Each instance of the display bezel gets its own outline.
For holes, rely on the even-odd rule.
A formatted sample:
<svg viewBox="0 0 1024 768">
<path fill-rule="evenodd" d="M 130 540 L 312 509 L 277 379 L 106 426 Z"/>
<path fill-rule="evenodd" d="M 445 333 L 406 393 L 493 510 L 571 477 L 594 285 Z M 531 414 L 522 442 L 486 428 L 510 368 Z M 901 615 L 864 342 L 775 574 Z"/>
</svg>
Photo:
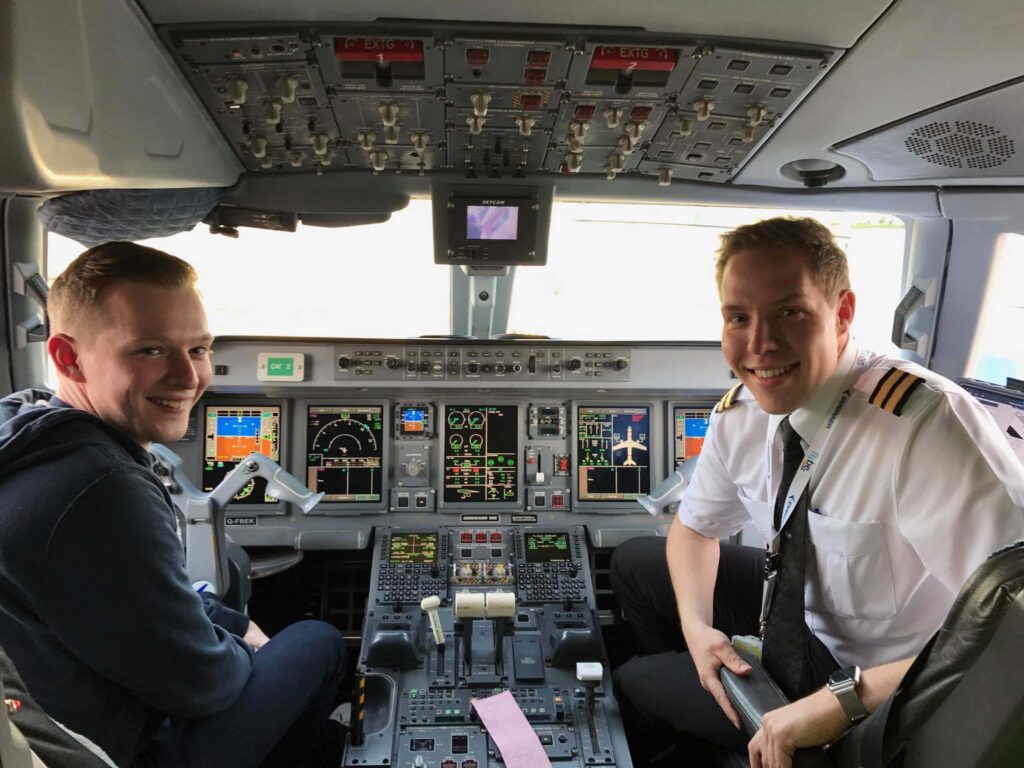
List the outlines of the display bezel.
<svg viewBox="0 0 1024 768">
<path fill-rule="evenodd" d="M 660 467 L 663 461 L 660 457 L 664 438 L 661 419 L 657 418 L 658 404 L 650 401 L 631 400 L 619 402 L 609 400 L 591 401 L 577 401 L 572 404 L 569 444 L 571 455 L 571 473 L 575 512 L 646 513 L 642 506 L 634 499 L 607 498 L 603 499 L 585 498 L 579 491 L 581 479 L 578 437 L 580 410 L 590 408 L 646 408 L 650 433 L 648 439 L 648 494 L 663 477 Z"/>
<path fill-rule="evenodd" d="M 520 402 L 512 402 L 499 400 L 482 402 L 468 398 L 459 398 L 437 404 L 437 427 L 435 431 L 438 439 L 438 448 L 439 454 L 435 476 L 438 490 L 438 509 L 443 510 L 464 512 L 470 510 L 491 510 L 496 511 L 520 508 L 523 497 L 524 472 L 522 458 L 525 442 L 525 421 Z M 489 502 L 477 501 L 445 501 L 445 462 L 444 458 L 448 439 L 448 414 L 450 409 L 456 407 L 495 407 L 516 409 L 515 425 L 516 435 L 516 493 L 513 499 Z"/>
<path fill-rule="evenodd" d="M 675 416 L 677 410 L 688 411 L 708 411 L 709 420 L 716 404 L 705 401 L 688 402 L 675 400 L 667 402 L 666 427 L 666 445 L 671 447 L 666 452 L 666 472 L 670 474 L 677 469 L 676 456 Z"/>
<path fill-rule="evenodd" d="M 255 409 L 276 408 L 278 413 L 279 441 L 277 463 L 287 468 L 286 460 L 288 447 L 288 407 L 286 402 L 276 400 L 272 401 L 245 399 L 218 399 L 203 400 L 195 409 L 197 423 L 196 438 L 199 490 L 206 491 L 207 480 L 206 461 L 206 424 L 210 410 L 233 409 Z M 283 514 L 286 510 L 287 504 L 281 500 L 267 501 L 232 501 L 227 508 L 227 517 L 237 517 L 230 510 L 245 509 L 246 515 Z"/>
<path fill-rule="evenodd" d="M 380 501 L 322 501 L 305 516 L 343 516 L 386 512 L 389 506 L 390 486 L 390 458 L 392 442 L 391 424 L 388 420 L 393 418 L 394 401 L 384 398 L 334 398 L 295 399 L 292 427 L 297 439 L 293 441 L 292 466 L 297 469 L 293 474 L 308 488 L 306 447 L 308 440 L 307 432 L 309 408 L 366 407 L 376 407 L 381 409 L 382 426 L 381 497 Z"/>
</svg>

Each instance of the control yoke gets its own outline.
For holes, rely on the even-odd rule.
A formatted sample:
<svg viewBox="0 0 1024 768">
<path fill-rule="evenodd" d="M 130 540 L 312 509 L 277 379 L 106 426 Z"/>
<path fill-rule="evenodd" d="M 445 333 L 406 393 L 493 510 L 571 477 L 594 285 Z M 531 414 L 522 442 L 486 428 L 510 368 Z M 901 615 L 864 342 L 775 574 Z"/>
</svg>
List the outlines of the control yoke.
<svg viewBox="0 0 1024 768">
<path fill-rule="evenodd" d="M 228 590 L 228 571 L 227 538 L 224 520 L 224 510 L 238 492 L 255 477 L 263 477 L 267 482 L 267 494 L 273 498 L 294 504 L 307 513 L 317 505 L 324 494 L 312 492 L 300 481 L 264 455 L 254 452 L 241 462 L 210 492 L 200 491 L 185 474 L 180 457 L 164 445 L 153 443 L 150 450 L 157 460 L 155 471 L 169 492 L 173 502 L 185 517 L 186 570 L 193 581 L 209 581 L 211 592 L 222 597 Z"/>
</svg>

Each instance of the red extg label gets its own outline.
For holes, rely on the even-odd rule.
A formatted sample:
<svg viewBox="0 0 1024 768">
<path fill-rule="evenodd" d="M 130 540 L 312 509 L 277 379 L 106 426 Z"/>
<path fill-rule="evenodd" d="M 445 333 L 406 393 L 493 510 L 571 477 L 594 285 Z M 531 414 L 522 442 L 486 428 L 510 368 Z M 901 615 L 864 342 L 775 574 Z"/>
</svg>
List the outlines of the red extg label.
<svg viewBox="0 0 1024 768">
<path fill-rule="evenodd" d="M 361 62 L 424 62 L 423 41 L 417 40 L 382 38 L 336 38 L 334 42 L 336 59 L 340 61 Z"/>
<path fill-rule="evenodd" d="M 591 63 L 591 68 L 600 69 L 628 70 L 671 71 L 675 66 L 678 60 L 678 53 L 676 49 L 627 46 L 598 46 L 595 50 Z"/>
</svg>

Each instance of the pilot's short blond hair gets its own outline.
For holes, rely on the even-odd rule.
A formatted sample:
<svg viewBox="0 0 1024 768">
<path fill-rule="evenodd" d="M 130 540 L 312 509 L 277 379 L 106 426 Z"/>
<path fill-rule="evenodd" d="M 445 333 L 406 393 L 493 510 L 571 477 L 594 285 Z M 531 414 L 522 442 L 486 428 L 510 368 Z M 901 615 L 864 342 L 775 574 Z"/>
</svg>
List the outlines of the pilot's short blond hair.
<svg viewBox="0 0 1024 768">
<path fill-rule="evenodd" d="M 776 217 L 740 227 L 720 236 L 721 245 L 717 253 L 716 266 L 716 280 L 720 294 L 725 268 L 732 256 L 743 251 L 796 251 L 803 255 L 817 284 L 831 303 L 843 292 L 850 289 L 847 256 L 837 243 L 831 231 L 814 218 Z"/>
<path fill-rule="evenodd" d="M 102 301 L 104 293 L 113 285 L 122 282 L 140 283 L 172 290 L 195 287 L 198 276 L 193 267 L 181 259 L 156 249 L 131 242 L 109 242 L 88 249 L 76 258 L 56 279 L 50 289 L 47 304 L 52 333 L 68 333 L 72 335 L 94 326 L 99 319 L 96 311 Z"/>
</svg>

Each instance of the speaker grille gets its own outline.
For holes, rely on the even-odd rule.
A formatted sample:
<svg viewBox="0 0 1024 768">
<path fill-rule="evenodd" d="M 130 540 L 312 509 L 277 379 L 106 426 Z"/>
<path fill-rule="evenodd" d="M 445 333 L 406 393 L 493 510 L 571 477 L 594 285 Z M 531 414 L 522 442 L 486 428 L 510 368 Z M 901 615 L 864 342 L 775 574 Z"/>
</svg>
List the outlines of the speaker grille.
<svg viewBox="0 0 1024 768">
<path fill-rule="evenodd" d="M 919 127 L 906 138 L 905 145 L 908 151 L 928 162 L 950 168 L 988 169 L 997 167 L 1008 161 L 1015 153 L 1014 142 L 993 126 L 975 121 L 936 121 Z"/>
</svg>

